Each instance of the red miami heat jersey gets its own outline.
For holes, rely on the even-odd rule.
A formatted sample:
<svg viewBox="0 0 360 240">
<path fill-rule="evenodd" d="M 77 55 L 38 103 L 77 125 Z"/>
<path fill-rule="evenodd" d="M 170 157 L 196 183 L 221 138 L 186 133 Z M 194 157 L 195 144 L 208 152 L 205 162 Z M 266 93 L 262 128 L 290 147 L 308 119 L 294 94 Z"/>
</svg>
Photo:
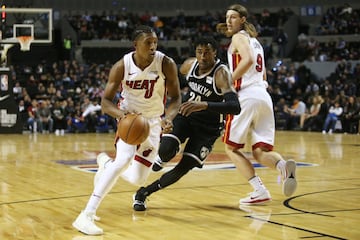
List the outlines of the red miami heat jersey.
<svg viewBox="0 0 360 240">
<path fill-rule="evenodd" d="M 156 51 L 153 62 L 146 68 L 142 70 L 136 66 L 133 60 L 133 56 L 134 52 L 131 52 L 123 56 L 124 62 L 124 77 L 121 88 L 122 89 L 121 94 L 120 109 L 130 111 L 135 111 L 143 114 L 144 117 L 150 118 L 163 115 L 164 111 L 165 85 L 165 77 L 162 71 L 162 62 L 164 54 L 158 51 Z"/>
<path fill-rule="evenodd" d="M 234 84 L 235 89 L 238 91 L 251 85 L 264 86 L 263 79 L 263 72 L 265 69 L 264 54 L 262 46 L 257 39 L 249 36 L 248 33 L 242 30 L 238 33 L 245 35 L 249 40 L 252 56 L 254 63 L 249 69 L 242 77 L 242 78 L 235 81 Z M 232 44 L 229 45 L 228 52 L 228 60 L 230 71 L 234 73 L 234 71 L 241 60 L 241 56 L 232 48 Z"/>
</svg>

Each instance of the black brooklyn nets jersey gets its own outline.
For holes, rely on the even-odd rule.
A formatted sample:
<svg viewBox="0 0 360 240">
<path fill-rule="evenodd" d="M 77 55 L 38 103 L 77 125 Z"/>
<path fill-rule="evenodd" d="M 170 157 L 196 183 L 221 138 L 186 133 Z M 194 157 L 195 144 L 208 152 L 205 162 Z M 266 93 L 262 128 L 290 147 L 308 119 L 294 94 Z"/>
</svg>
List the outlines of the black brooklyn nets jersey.
<svg viewBox="0 0 360 240">
<path fill-rule="evenodd" d="M 198 74 L 199 66 L 197 59 L 193 64 L 186 78 L 189 89 L 184 101 L 198 101 L 219 102 L 223 102 L 223 96 L 220 89 L 216 88 L 214 76 L 215 73 L 220 66 L 224 66 L 218 58 L 213 68 L 208 72 L 201 75 Z M 213 126 L 217 126 L 222 127 L 223 122 L 223 118 L 222 114 L 205 110 L 201 111 L 192 113 L 189 117 L 199 123 L 210 124 Z"/>
</svg>

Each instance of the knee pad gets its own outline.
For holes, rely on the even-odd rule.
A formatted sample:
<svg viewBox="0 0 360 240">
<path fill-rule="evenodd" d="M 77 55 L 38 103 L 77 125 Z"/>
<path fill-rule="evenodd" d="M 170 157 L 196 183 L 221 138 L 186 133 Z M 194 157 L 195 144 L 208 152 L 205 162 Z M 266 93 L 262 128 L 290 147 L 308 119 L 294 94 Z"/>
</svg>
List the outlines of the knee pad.
<svg viewBox="0 0 360 240">
<path fill-rule="evenodd" d="M 161 137 L 161 141 L 159 149 L 159 155 L 161 159 L 163 162 L 167 162 L 171 160 L 180 150 L 180 146 L 181 142 L 180 141 L 176 136 L 169 134 L 164 134 L 162 138 Z"/>
</svg>

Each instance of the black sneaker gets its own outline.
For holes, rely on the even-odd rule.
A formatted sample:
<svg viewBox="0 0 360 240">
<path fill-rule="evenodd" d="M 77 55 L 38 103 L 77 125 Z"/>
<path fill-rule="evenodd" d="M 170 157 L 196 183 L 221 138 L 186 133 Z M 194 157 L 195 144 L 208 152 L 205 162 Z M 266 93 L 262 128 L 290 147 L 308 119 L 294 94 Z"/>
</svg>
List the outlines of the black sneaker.
<svg viewBox="0 0 360 240">
<path fill-rule="evenodd" d="M 156 172 L 162 170 L 165 164 L 160 158 L 158 155 L 155 159 L 154 163 L 152 167 L 152 170 Z"/>
<path fill-rule="evenodd" d="M 136 193 L 134 196 L 133 209 L 136 211 L 144 211 L 146 210 L 146 206 L 145 201 L 146 201 L 146 197 L 144 193 L 144 187 L 141 187 Z"/>
</svg>

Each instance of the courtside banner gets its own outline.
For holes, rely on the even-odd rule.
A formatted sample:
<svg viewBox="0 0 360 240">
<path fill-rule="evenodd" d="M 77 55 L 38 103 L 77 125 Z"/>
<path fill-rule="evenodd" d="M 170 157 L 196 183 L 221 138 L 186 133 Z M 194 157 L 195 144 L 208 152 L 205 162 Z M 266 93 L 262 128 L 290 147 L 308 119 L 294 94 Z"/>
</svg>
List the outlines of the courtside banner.
<svg viewBox="0 0 360 240">
<path fill-rule="evenodd" d="M 3 67 L 0 70 L 0 134 L 4 133 L 8 134 L 9 133 L 22 133 L 22 128 L 23 124 L 21 119 L 19 115 L 18 104 L 15 100 L 13 92 L 14 83 L 11 77 L 9 68 Z"/>
</svg>

